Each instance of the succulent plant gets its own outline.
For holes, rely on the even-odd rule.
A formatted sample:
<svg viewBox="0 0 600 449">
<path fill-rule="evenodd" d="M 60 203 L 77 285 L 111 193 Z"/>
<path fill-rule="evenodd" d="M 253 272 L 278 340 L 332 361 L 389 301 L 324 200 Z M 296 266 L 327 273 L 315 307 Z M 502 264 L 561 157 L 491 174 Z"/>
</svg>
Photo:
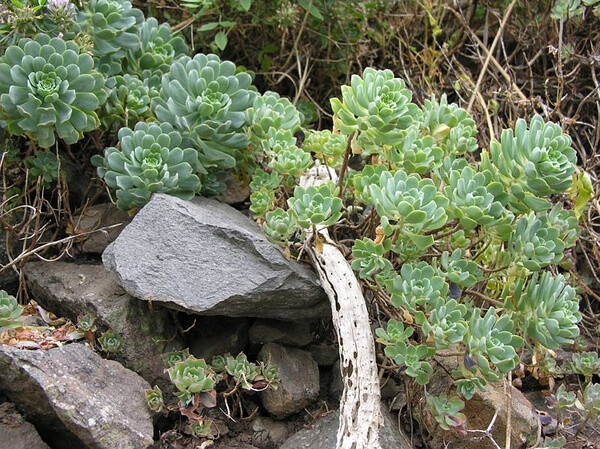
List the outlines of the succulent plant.
<svg viewBox="0 0 600 449">
<path fill-rule="evenodd" d="M 155 386 L 151 389 L 145 389 L 145 395 L 148 406 L 151 410 L 158 413 L 164 408 L 164 402 L 163 395 L 162 391 L 159 386 Z"/>
<path fill-rule="evenodd" d="M 583 353 L 573 353 L 572 355 L 571 370 L 575 373 L 585 376 L 586 380 L 589 382 L 594 374 L 600 374 L 600 359 L 598 356 L 597 352 L 585 352 Z"/>
<path fill-rule="evenodd" d="M 448 104 L 447 97 L 444 93 L 438 102 L 433 95 L 429 100 L 425 100 L 423 108 L 423 119 L 422 123 L 428 134 L 432 136 L 444 150 L 446 154 L 451 154 L 458 155 L 477 150 L 478 146 L 475 136 L 477 135 L 476 123 L 468 112 L 454 104 Z"/>
<path fill-rule="evenodd" d="M 279 370 L 277 365 L 271 363 L 267 364 L 261 362 L 260 367 L 260 374 L 264 380 L 270 386 L 276 388 L 276 384 L 280 382 Z"/>
<path fill-rule="evenodd" d="M 462 227 L 469 231 L 479 225 L 493 226 L 505 216 L 506 210 L 496 198 L 503 193 L 504 188 L 501 183 L 493 181 L 488 171 L 478 172 L 470 166 L 466 166 L 460 171 L 451 171 L 448 184 L 445 189 L 445 193 L 449 201 L 448 206 L 448 217 L 458 219 Z"/>
<path fill-rule="evenodd" d="M 187 348 L 182 350 L 176 351 L 172 351 L 161 355 L 166 368 L 170 368 L 174 366 L 178 363 L 187 360 L 190 356 L 189 349 Z"/>
<path fill-rule="evenodd" d="M 131 74 L 136 75 L 145 81 L 155 76 L 163 77 L 161 75 L 168 72 L 171 64 L 182 56 L 186 55 L 190 52 L 182 36 L 174 36 L 168 24 L 164 23 L 159 25 L 155 18 L 147 18 L 144 22 L 139 25 L 138 30 L 140 46 L 129 48 L 127 54 L 127 64 L 126 71 Z M 160 80 L 157 86 L 152 87 L 160 87 Z"/>
<path fill-rule="evenodd" d="M 77 26 L 76 31 L 90 36 L 93 43 L 92 52 L 97 61 L 97 67 L 99 71 L 107 76 L 112 76 L 121 72 L 123 68 L 123 59 L 128 51 L 134 51 L 139 49 L 141 44 L 139 33 L 139 27 L 144 21 L 143 13 L 138 8 L 133 8 L 130 1 L 124 0 L 89 0 L 79 11 L 76 18 Z"/>
<path fill-rule="evenodd" d="M 282 178 L 280 174 L 274 171 L 269 173 L 261 169 L 257 169 L 252 175 L 252 179 L 249 186 L 252 191 L 257 191 L 263 189 L 273 191 L 277 190 L 281 184 Z"/>
<path fill-rule="evenodd" d="M 116 190 L 117 205 L 120 209 L 125 210 L 143 206 L 150 198 L 153 193 L 166 193 L 184 199 L 191 199 L 200 189 L 200 180 L 195 173 L 198 168 L 198 153 L 192 148 L 182 149 L 183 141 L 181 134 L 168 123 L 150 123 L 138 122 L 133 131 L 129 128 L 121 128 L 119 132 L 120 149 L 112 147 L 106 149 L 103 157 L 98 155 L 92 158 L 92 163 L 98 167 L 98 175 L 103 178 L 109 187 Z"/>
<path fill-rule="evenodd" d="M 309 128 L 313 123 L 317 122 L 319 118 L 319 114 L 317 110 L 317 106 L 314 102 L 299 98 L 295 105 L 302 117 L 302 124 L 301 124 L 303 128 Z"/>
<path fill-rule="evenodd" d="M 470 400 L 474 396 L 477 391 L 485 391 L 485 381 L 479 377 L 473 376 L 455 380 L 455 384 L 457 388 L 457 390 L 466 400 Z"/>
<path fill-rule="evenodd" d="M 232 356 L 228 353 L 224 355 L 217 355 L 213 356 L 211 363 L 211 366 L 214 371 L 219 374 L 224 372 L 226 371 L 227 363 L 228 358 Z"/>
<path fill-rule="evenodd" d="M 490 307 L 484 316 L 481 316 L 481 309 L 474 308 L 469 321 L 469 331 L 465 337 L 465 341 L 470 356 L 473 357 L 481 374 L 485 379 L 493 382 L 501 380 L 503 375 L 512 370 L 519 363 L 519 357 L 516 350 L 523 346 L 523 339 L 512 332 L 514 326 L 511 314 L 505 314 L 498 318 L 495 308 Z"/>
<path fill-rule="evenodd" d="M 517 120 L 514 132 L 510 129 L 504 130 L 501 135 L 500 142 L 493 140 L 490 145 L 490 154 L 491 160 L 498 169 L 500 180 L 511 194 L 510 205 L 515 212 L 524 213 L 531 209 L 539 211 L 550 207 L 549 202 L 541 197 L 565 191 L 571 186 L 576 160 L 576 152 L 571 146 L 571 138 L 565 134 L 559 126 L 551 122 L 546 123 L 541 116 L 535 115 L 528 126 L 526 121 L 522 119 Z"/>
<path fill-rule="evenodd" d="M 405 134 L 403 139 L 398 144 L 389 147 L 389 155 L 386 155 L 391 167 L 404 170 L 408 173 L 412 173 L 425 174 L 431 172 L 440 162 L 444 154 L 443 150 L 438 146 L 433 137 L 429 136 L 425 136 L 421 137 L 416 126 L 412 126 Z"/>
<path fill-rule="evenodd" d="M 275 193 L 270 190 L 263 189 L 252 192 L 250 196 L 250 210 L 253 214 L 255 218 L 264 217 L 266 213 L 273 209 L 275 201 Z"/>
<path fill-rule="evenodd" d="M 23 309 L 18 303 L 15 297 L 9 294 L 4 290 L 0 290 L 0 327 L 7 327 L 11 328 L 20 326 L 21 324 L 19 319 L 23 311 Z"/>
<path fill-rule="evenodd" d="M 342 165 L 347 141 L 347 136 L 342 134 L 335 134 L 328 130 L 323 130 L 317 131 L 311 130 L 306 135 L 302 146 L 303 150 L 314 153 L 314 157 L 329 166 L 337 169 Z"/>
<path fill-rule="evenodd" d="M 455 396 L 449 398 L 446 393 L 442 393 L 438 396 L 427 396 L 427 403 L 429 406 L 434 418 L 438 423 L 442 429 L 447 430 L 454 428 L 461 428 L 466 422 L 466 416 L 460 412 L 465 406 L 464 402 Z"/>
<path fill-rule="evenodd" d="M 399 233 L 393 241 L 390 247 L 391 251 L 398 255 L 400 260 L 406 263 L 416 261 L 427 252 L 427 245 L 421 245 L 416 243 L 413 235 L 407 235 L 407 233 Z"/>
<path fill-rule="evenodd" d="M 152 96 L 158 95 L 158 91 L 149 88 L 147 83 L 132 75 L 126 74 L 125 75 L 112 77 L 109 81 L 112 88 L 104 108 L 106 112 L 101 118 L 105 128 L 109 128 L 116 125 L 129 126 L 134 126 L 137 122 L 151 118 L 150 104 Z"/>
<path fill-rule="evenodd" d="M 298 224 L 304 228 L 310 228 L 311 226 L 322 225 L 328 226 L 337 222 L 341 218 L 342 204 L 341 199 L 335 196 L 333 187 L 330 183 L 314 187 L 296 187 L 294 191 L 294 195 L 287 200 L 289 206 Z"/>
<path fill-rule="evenodd" d="M 580 410 L 587 412 L 588 417 L 594 417 L 600 415 L 600 384 L 588 383 L 582 392 L 579 393 L 578 398 L 575 403 L 575 406 Z"/>
<path fill-rule="evenodd" d="M 391 234 L 394 229 L 406 229 L 414 233 L 438 229 L 446 223 L 447 219 L 446 210 L 448 203 L 447 198 L 440 194 L 431 179 L 422 179 L 417 175 L 407 175 L 405 171 L 399 170 L 394 175 L 386 171 L 382 173 L 378 184 L 369 186 L 372 200 L 381 219 L 381 224 L 387 236 Z M 426 240 L 430 241 L 434 238 L 429 236 Z"/>
<path fill-rule="evenodd" d="M 77 317 L 77 328 L 84 332 L 96 332 L 95 318 L 92 314 L 84 314 Z"/>
<path fill-rule="evenodd" d="M 296 232 L 297 228 L 293 216 L 289 210 L 285 212 L 282 208 L 278 208 L 265 214 L 265 222 L 263 228 L 265 235 L 269 241 L 275 244 L 286 245 L 293 234 Z"/>
<path fill-rule="evenodd" d="M 48 0 L 45 4 L 46 9 L 52 14 L 65 13 L 72 15 L 76 15 L 76 10 L 75 5 L 70 2 L 70 0 Z"/>
<path fill-rule="evenodd" d="M 71 26 L 77 13 L 75 5 L 68 0 L 49 0 L 45 3 L 45 7 L 47 14 L 42 20 L 51 22 L 54 28 L 58 30 L 65 31 Z"/>
<path fill-rule="evenodd" d="M 470 287 L 483 278 L 483 272 L 474 261 L 466 258 L 464 249 L 456 248 L 451 255 L 448 251 L 444 251 L 440 259 L 440 269 L 445 274 L 448 281 L 466 288 Z"/>
<path fill-rule="evenodd" d="M 179 392 L 180 401 L 184 406 L 193 401 L 193 394 L 204 392 L 209 392 L 213 390 L 217 382 L 217 376 L 211 368 L 206 363 L 204 359 L 200 359 L 190 356 L 186 360 L 178 362 L 167 370 L 171 381 L 175 386 Z"/>
<path fill-rule="evenodd" d="M 554 438 L 549 437 L 545 437 L 543 444 L 544 445 L 539 448 L 542 449 L 561 449 L 565 446 L 567 441 L 565 437 L 561 436 Z"/>
<path fill-rule="evenodd" d="M 352 75 L 350 86 L 342 86 L 342 101 L 336 98 L 331 100 L 331 104 L 334 114 L 334 126 L 344 134 L 349 135 L 356 132 L 360 132 L 359 143 L 368 150 L 372 148 L 376 149 L 381 145 L 392 145 L 402 140 L 402 131 L 410 126 L 415 120 L 420 118 L 421 112 L 415 104 L 411 103 L 412 95 L 401 79 L 395 78 L 391 70 L 376 70 L 372 68 L 366 68 L 362 76 Z"/>
<path fill-rule="evenodd" d="M 434 172 L 436 176 L 446 184 L 450 184 L 450 175 L 455 171 L 461 172 L 466 167 L 471 167 L 466 158 L 451 154 L 443 157 L 439 164 L 435 165 Z M 492 176 L 491 181 L 497 181 L 497 176 L 493 176 L 494 165 L 488 164 L 485 169 L 481 168 L 480 171 L 484 171 L 489 172 Z M 505 194 L 502 198 L 502 205 L 508 201 L 508 194 Z"/>
<path fill-rule="evenodd" d="M 245 112 L 252 104 L 257 95 L 252 86 L 252 77 L 246 72 L 237 72 L 236 65 L 229 61 L 221 61 L 219 57 L 213 54 L 196 54 L 193 59 L 185 56 L 172 63 L 169 72 L 163 77 L 160 97 L 152 99 L 152 107 L 158 120 L 170 123 L 187 137 L 191 137 L 200 153 L 200 162 L 207 167 L 233 168 L 241 155 L 241 150 L 247 146 L 248 140 L 243 128 L 246 122 Z"/>
<path fill-rule="evenodd" d="M 543 213 L 539 215 L 545 226 L 551 226 L 559 229 L 559 238 L 564 244 L 566 249 L 571 248 L 574 246 L 579 236 L 579 225 L 578 220 L 573 210 L 565 210 L 560 204 L 556 204 L 550 211 Z"/>
<path fill-rule="evenodd" d="M 103 76 L 93 70 L 93 60 L 89 54 L 80 54 L 80 50 L 75 42 L 50 37 L 45 34 L 37 34 L 34 39 L 21 39 L 18 44 L 8 47 L 5 53 L 0 59 L 0 125 L 13 135 L 25 135 L 43 148 L 47 148 L 55 144 L 55 133 L 68 144 L 73 144 L 83 137 L 83 133 L 96 129 L 100 124 L 96 111 L 106 99 Z"/>
<path fill-rule="evenodd" d="M 380 328 L 376 328 L 377 341 L 387 346 L 392 346 L 399 342 L 406 342 L 413 333 L 413 328 L 409 327 L 405 327 L 403 323 L 394 319 L 390 319 L 387 324 L 386 329 Z"/>
<path fill-rule="evenodd" d="M 360 279 L 372 279 L 379 274 L 386 278 L 393 269 L 392 264 L 384 255 L 386 249 L 383 244 L 376 244 L 372 239 L 364 238 L 355 241 L 352 248 L 353 260 L 351 264 L 352 268 L 359 273 Z"/>
<path fill-rule="evenodd" d="M 558 387 L 556 392 L 550 396 L 548 401 L 550 408 L 554 409 L 558 411 L 570 408 L 574 406 L 577 399 L 577 395 L 573 392 L 568 392 L 566 389 L 564 383 Z"/>
<path fill-rule="evenodd" d="M 30 176 L 34 178 L 40 178 L 46 188 L 49 188 L 54 181 L 58 179 L 58 175 L 59 163 L 56 154 L 51 151 L 38 151 L 36 154 L 25 159 L 25 165 L 29 170 Z"/>
<path fill-rule="evenodd" d="M 360 172 L 353 172 L 350 182 L 353 187 L 353 193 L 358 201 L 367 205 L 372 205 L 373 201 L 371 197 L 370 188 L 371 184 L 378 184 L 383 173 L 387 171 L 385 165 L 372 165 L 366 164 Z"/>
<path fill-rule="evenodd" d="M 279 129 L 273 128 L 269 128 L 266 138 L 261 141 L 260 145 L 263 153 L 269 160 L 274 158 L 278 153 L 282 152 L 286 147 L 297 146 L 297 140 L 290 130 Z M 260 153 L 256 155 L 260 157 Z"/>
<path fill-rule="evenodd" d="M 526 284 L 523 278 L 515 284 L 513 296 L 507 299 L 506 306 L 509 310 L 514 310 L 513 319 L 522 330 L 525 336 L 530 338 L 547 348 L 555 350 L 559 349 L 561 345 L 572 344 L 579 333 L 578 324 L 582 317 L 579 311 L 579 303 L 575 289 L 570 286 L 562 275 L 554 276 L 548 271 L 541 274 L 535 272 Z"/>
<path fill-rule="evenodd" d="M 235 358 L 231 357 L 227 358 L 226 372 L 232 376 L 241 387 L 248 390 L 252 389 L 253 382 L 259 374 L 259 371 L 255 363 L 248 362 L 246 354 L 240 353 Z"/>
<path fill-rule="evenodd" d="M 282 175 L 290 175 L 288 176 L 298 177 L 305 173 L 312 163 L 312 159 L 309 153 L 306 152 L 294 145 L 290 146 L 281 146 L 274 150 L 275 156 L 269 164 L 270 168 Z"/>
<path fill-rule="evenodd" d="M 404 370 L 407 375 L 414 378 L 419 385 L 424 385 L 428 383 L 431 375 L 433 374 L 433 369 L 430 363 L 424 360 L 429 357 L 435 355 L 435 349 L 425 345 L 408 345 L 404 342 L 398 342 L 391 346 L 386 346 L 384 350 L 385 354 Z"/>
<path fill-rule="evenodd" d="M 210 435 L 213 421 L 205 418 L 199 418 L 201 419 L 190 421 L 190 429 L 193 435 L 197 437 L 206 437 Z"/>
<path fill-rule="evenodd" d="M 548 215 L 543 211 L 539 217 L 535 212 L 530 212 L 529 214 L 520 218 L 517 222 L 508 240 L 508 247 L 513 260 L 518 261 L 527 269 L 533 271 L 537 271 L 551 264 L 558 263 L 563 257 L 563 253 L 566 248 L 565 243 L 562 239 L 564 232 L 564 222 L 556 226 L 548 220 Z"/>
<path fill-rule="evenodd" d="M 246 110 L 246 121 L 248 125 L 249 140 L 259 145 L 261 141 L 268 137 L 268 133 L 271 128 L 279 130 L 288 130 L 293 133 L 299 129 L 302 122 L 302 115 L 290 101 L 286 98 L 281 98 L 277 92 L 266 91 L 262 96 L 256 97 L 251 107 Z"/>
<path fill-rule="evenodd" d="M 427 317 L 423 311 L 416 311 L 415 318 L 416 323 L 420 325 L 424 333 L 432 338 L 435 344 L 437 349 L 446 349 L 452 344 L 462 342 L 464 335 L 467 333 L 468 325 L 466 321 L 467 311 L 467 307 L 463 304 L 459 304 L 454 298 L 447 301 L 439 300 L 433 304 L 432 310 Z"/>
<path fill-rule="evenodd" d="M 385 285 L 386 290 L 390 293 L 392 304 L 396 307 L 403 307 L 414 314 L 419 308 L 424 308 L 427 313 L 433 304 L 438 304 L 438 300 L 446 298 L 448 294 L 449 288 L 443 277 L 441 277 L 437 269 L 423 261 L 416 263 L 404 263 L 399 274 L 389 279 Z"/>
<path fill-rule="evenodd" d="M 119 352 L 123 348 L 124 342 L 121 336 L 117 333 L 111 330 L 108 330 L 102 334 L 98 340 L 103 351 L 110 353 L 115 353 Z"/>
</svg>

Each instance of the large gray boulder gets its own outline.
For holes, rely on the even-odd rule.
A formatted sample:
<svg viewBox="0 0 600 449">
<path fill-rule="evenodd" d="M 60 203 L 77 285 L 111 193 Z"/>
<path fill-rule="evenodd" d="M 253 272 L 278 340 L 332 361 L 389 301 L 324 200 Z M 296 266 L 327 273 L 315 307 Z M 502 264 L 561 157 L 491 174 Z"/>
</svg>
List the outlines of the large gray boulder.
<svg viewBox="0 0 600 449">
<path fill-rule="evenodd" d="M 278 449 L 336 449 L 337 435 L 339 420 L 339 410 L 317 420 L 315 424 L 312 428 L 300 430 L 284 442 Z M 380 436 L 379 441 L 382 449 L 412 449 L 410 442 L 404 434 L 399 431 L 396 422 L 396 418 L 382 405 L 382 412 L 384 419 L 384 425 L 380 430 Z"/>
<path fill-rule="evenodd" d="M 62 347 L 46 350 L 31 351 L 0 345 L 0 392 L 6 395 L 28 418 L 35 425 L 43 439 L 54 449 L 88 448 L 93 449 L 144 449 L 153 443 L 153 429 L 152 418 L 146 403 L 144 390 L 149 388 L 149 384 L 136 374 L 114 361 L 105 360 L 83 344 L 69 344 Z"/>
<path fill-rule="evenodd" d="M 186 201 L 167 195 L 155 195 L 104 253 L 103 258 L 105 266 L 117 275 L 120 283 L 130 295 L 196 314 L 274 318 L 289 320 L 324 317 L 329 313 L 329 306 L 315 274 L 298 263 L 287 261 L 278 247 L 268 242 L 259 227 L 251 220 L 230 206 L 211 199 L 202 198 Z"/>
<path fill-rule="evenodd" d="M 118 355 L 118 360 L 153 384 L 158 384 L 163 389 L 167 389 L 171 385 L 160 355 L 166 352 L 183 349 L 184 343 L 179 337 L 170 311 L 159 306 L 150 307 L 148 303 L 130 296 L 118 285 L 114 276 L 101 265 L 81 265 L 63 262 L 29 262 L 25 269 L 27 284 L 35 300 L 47 310 L 76 322 L 78 315 L 90 314 L 95 317 L 99 330 L 110 328 L 121 335 L 125 343 L 123 348 Z"/>
</svg>

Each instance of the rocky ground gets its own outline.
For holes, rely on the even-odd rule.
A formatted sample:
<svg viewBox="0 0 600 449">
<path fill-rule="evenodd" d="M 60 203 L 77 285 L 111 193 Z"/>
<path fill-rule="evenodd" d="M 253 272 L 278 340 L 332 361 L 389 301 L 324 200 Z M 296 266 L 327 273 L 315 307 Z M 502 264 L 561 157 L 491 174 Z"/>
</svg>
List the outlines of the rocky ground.
<svg viewBox="0 0 600 449">
<path fill-rule="evenodd" d="M 26 265 L 26 280 L 34 302 L 26 308 L 25 328 L 2 331 L 0 350 L 0 449 L 153 448 L 327 449 L 335 447 L 338 415 L 335 410 L 342 390 L 337 351 L 328 317 L 329 306 L 314 274 L 302 265 L 287 260 L 279 249 L 268 242 L 254 222 L 228 205 L 200 197 L 189 203 L 169 196 L 157 195 L 132 221 L 108 205 L 93 206 L 80 223 L 89 229 L 124 223 L 81 243 L 73 260 L 55 262 L 35 261 Z M 485 392 L 476 396 L 464 411 L 473 433 L 468 437 L 436 428 L 408 387 L 394 376 L 383 379 L 385 428 L 382 433 L 382 448 L 444 447 L 485 449 L 505 446 L 508 419 L 512 448 L 535 447 L 536 441 L 555 430 L 556 422 L 543 412 L 544 401 L 536 391 L 537 409 L 517 388 L 491 384 Z M 219 439 L 203 440 L 192 437 L 174 406 L 170 413 L 153 414 L 146 405 L 145 390 L 158 384 L 173 405 L 176 400 L 160 355 L 187 347 L 194 356 L 210 360 L 214 355 L 244 351 L 251 360 L 270 360 L 279 366 L 280 387 L 244 396 L 238 402 L 219 398 L 216 407 L 207 411 L 218 427 Z M 99 332 L 110 328 L 122 336 L 125 343 L 121 352 L 102 358 L 93 339 L 82 339 L 72 332 L 72 323 L 83 314 L 94 315 Z M 443 368 L 430 384 L 430 393 L 437 394 L 448 390 L 453 357 L 441 357 L 437 361 Z M 398 413 L 404 415 L 399 429 Z"/>
</svg>

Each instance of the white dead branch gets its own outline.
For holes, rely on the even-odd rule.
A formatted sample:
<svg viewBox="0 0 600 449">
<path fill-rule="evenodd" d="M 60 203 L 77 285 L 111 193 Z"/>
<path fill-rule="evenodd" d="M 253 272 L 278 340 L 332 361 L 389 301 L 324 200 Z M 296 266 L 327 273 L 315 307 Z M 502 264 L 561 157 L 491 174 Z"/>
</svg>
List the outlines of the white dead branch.
<svg viewBox="0 0 600 449">
<path fill-rule="evenodd" d="M 379 432 L 382 422 L 380 407 L 380 390 L 376 363 L 374 342 L 367 309 L 361 287 L 350 265 L 329 235 L 326 227 L 320 227 L 317 231 L 313 244 L 309 246 L 308 250 L 323 287 L 329 298 L 331 305 L 333 323 L 338 337 L 342 375 L 344 388 L 340 403 L 340 419 L 337 437 L 337 449 L 380 449 Z M 333 169 L 317 164 L 299 181 L 302 187 L 321 184 L 328 181 L 337 182 L 337 176 Z"/>
</svg>

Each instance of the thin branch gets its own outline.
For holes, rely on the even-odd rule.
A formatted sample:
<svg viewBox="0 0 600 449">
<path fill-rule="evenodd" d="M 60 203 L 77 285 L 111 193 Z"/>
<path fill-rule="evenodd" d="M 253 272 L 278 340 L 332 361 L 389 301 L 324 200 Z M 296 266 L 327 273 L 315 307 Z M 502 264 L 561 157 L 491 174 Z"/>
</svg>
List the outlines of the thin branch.
<svg viewBox="0 0 600 449">
<path fill-rule="evenodd" d="M 475 89 L 467 107 L 467 111 L 471 112 L 473 104 L 476 98 L 489 64 L 491 59 L 491 56 L 495 49 L 503 33 L 506 24 L 514 6 L 518 0 L 512 0 L 512 1 L 506 10 L 505 14 L 487 55 L 486 59 L 482 68 L 476 84 Z"/>
</svg>

